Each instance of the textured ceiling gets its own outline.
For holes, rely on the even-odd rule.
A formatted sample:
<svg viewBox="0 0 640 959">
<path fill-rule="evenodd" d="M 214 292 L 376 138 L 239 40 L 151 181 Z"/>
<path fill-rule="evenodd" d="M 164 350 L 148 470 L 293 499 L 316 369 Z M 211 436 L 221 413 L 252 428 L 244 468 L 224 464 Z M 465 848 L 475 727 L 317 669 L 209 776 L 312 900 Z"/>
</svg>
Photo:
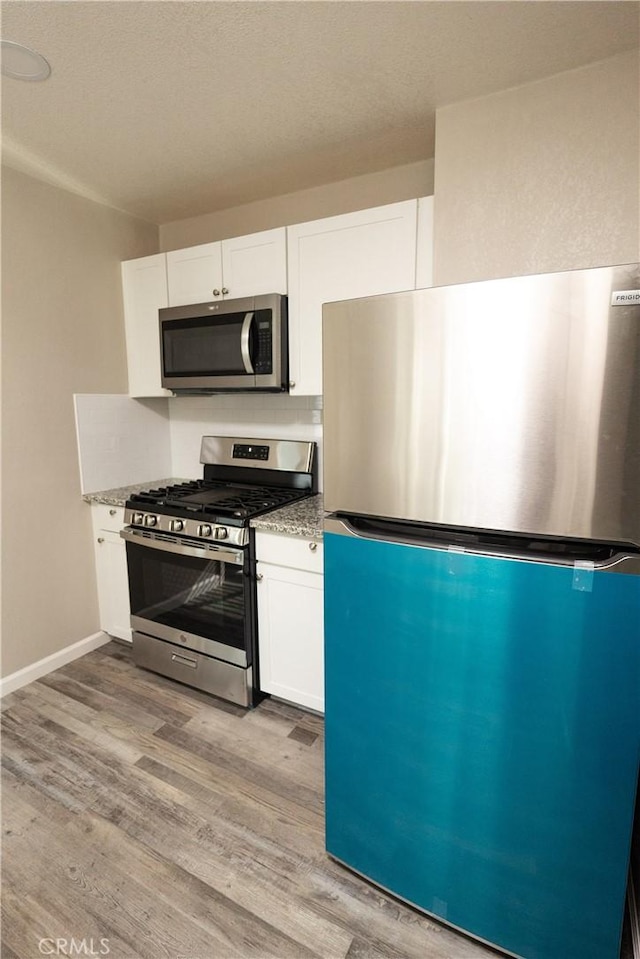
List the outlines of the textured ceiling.
<svg viewBox="0 0 640 959">
<path fill-rule="evenodd" d="M 640 3 L 624 1 L 471 2 L 383 0 L 254 2 L 148 0 L 116 2 L 99 0 L 6 0 L 2 5 L 2 37 L 33 47 L 49 60 L 53 74 L 44 84 L 2 80 L 3 147 L 7 163 L 56 181 L 159 224 L 434 156 L 434 110 L 438 106 L 508 88 L 619 53 L 638 45 Z"/>
</svg>

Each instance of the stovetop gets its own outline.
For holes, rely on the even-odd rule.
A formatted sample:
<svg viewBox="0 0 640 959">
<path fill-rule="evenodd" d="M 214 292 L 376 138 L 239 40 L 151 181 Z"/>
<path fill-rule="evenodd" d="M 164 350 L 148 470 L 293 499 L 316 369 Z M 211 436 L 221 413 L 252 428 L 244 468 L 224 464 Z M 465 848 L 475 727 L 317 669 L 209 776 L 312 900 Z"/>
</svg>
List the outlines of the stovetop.
<svg viewBox="0 0 640 959">
<path fill-rule="evenodd" d="M 137 530 L 136 541 L 141 537 L 178 541 L 189 540 L 224 542 L 228 546 L 245 547 L 250 543 L 249 519 L 311 495 L 311 491 L 252 486 L 207 480 L 196 480 L 136 493 L 126 501 L 124 521 L 132 535 Z"/>
<path fill-rule="evenodd" d="M 205 518 L 214 522 L 222 522 L 234 525 L 244 525 L 246 521 L 263 513 L 278 508 L 308 495 L 307 490 L 295 490 L 201 479 L 136 493 L 127 502 L 127 506 L 133 509 L 150 510 L 182 517 Z"/>
<path fill-rule="evenodd" d="M 204 436 L 202 440 L 200 462 L 204 464 L 204 478 L 131 494 L 125 505 L 126 538 L 141 542 L 143 538 L 171 540 L 186 538 L 202 541 L 217 540 L 232 546 L 246 547 L 250 542 L 249 521 L 253 518 L 311 495 L 315 489 L 315 442 Z"/>
</svg>

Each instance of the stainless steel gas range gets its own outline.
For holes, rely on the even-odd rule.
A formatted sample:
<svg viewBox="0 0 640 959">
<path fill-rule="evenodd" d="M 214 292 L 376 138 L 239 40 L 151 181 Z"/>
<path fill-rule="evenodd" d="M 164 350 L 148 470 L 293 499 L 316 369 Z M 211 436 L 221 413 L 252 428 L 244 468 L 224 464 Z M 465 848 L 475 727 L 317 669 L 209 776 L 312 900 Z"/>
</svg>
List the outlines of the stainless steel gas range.
<svg viewBox="0 0 640 959">
<path fill-rule="evenodd" d="M 206 436 L 202 438 L 200 462 L 205 465 L 202 479 L 138 493 L 126 501 L 123 537 L 126 543 L 134 661 L 141 666 L 246 707 L 256 704 L 260 697 L 257 633 L 256 566 L 253 534 L 250 519 L 315 493 L 316 489 L 315 444 L 311 442 Z"/>
</svg>

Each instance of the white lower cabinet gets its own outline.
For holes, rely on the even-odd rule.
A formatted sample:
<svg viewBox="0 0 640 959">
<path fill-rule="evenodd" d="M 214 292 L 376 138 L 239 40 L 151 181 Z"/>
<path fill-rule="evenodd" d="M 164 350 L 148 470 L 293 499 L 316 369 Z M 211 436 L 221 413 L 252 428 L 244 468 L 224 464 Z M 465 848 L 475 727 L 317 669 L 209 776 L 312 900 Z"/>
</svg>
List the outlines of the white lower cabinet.
<svg viewBox="0 0 640 959">
<path fill-rule="evenodd" d="M 275 533 L 257 532 L 256 547 L 258 579 L 258 616 L 260 675 L 260 685 L 263 690 L 285 700 L 320 712 L 324 711 L 323 557 L 321 542 Z"/>
<path fill-rule="evenodd" d="M 94 539 L 100 622 L 100 628 L 110 635 L 131 642 L 130 611 L 126 551 L 125 543 L 118 534 L 124 525 L 124 508 L 101 504 L 93 504 L 91 508 Z"/>
</svg>

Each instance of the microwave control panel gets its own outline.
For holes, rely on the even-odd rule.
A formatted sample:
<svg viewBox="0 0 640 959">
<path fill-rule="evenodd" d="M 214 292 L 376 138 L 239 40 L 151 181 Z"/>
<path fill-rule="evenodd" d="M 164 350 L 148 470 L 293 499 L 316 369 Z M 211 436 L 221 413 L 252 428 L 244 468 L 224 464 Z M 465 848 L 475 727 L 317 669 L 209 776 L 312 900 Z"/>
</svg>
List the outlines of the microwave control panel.
<svg viewBox="0 0 640 959">
<path fill-rule="evenodd" d="M 256 374 L 270 374 L 272 370 L 272 323 L 269 311 L 259 311 L 256 313 L 257 341 L 257 346 L 254 365 Z"/>
</svg>

